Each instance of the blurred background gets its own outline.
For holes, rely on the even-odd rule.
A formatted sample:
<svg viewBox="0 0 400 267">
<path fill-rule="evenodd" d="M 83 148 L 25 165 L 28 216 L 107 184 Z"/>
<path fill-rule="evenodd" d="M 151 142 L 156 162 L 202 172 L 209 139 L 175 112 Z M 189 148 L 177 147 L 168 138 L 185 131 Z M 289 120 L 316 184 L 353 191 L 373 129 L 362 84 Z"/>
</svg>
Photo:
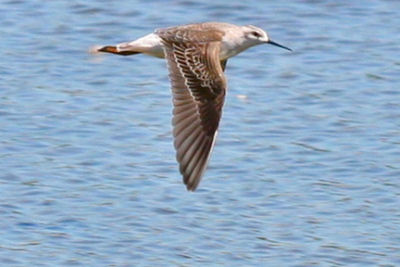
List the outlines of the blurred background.
<svg viewBox="0 0 400 267">
<path fill-rule="evenodd" d="M 5 0 L 0 2 L 0 260 L 2 266 L 373 266 L 400 266 L 400 98 L 399 1 L 177 1 L 35 1 Z M 203 21 L 221 21 L 244 25 L 253 24 L 267 30 L 272 39 L 294 49 L 293 53 L 271 46 L 257 46 L 228 61 L 227 70 L 229 88 L 218 138 L 208 169 L 196 193 L 187 192 L 181 181 L 172 144 L 171 123 L 172 104 L 165 60 L 142 56 L 122 57 L 111 55 L 93 56 L 86 52 L 93 45 L 108 45 L 136 39 L 158 28 Z"/>
</svg>

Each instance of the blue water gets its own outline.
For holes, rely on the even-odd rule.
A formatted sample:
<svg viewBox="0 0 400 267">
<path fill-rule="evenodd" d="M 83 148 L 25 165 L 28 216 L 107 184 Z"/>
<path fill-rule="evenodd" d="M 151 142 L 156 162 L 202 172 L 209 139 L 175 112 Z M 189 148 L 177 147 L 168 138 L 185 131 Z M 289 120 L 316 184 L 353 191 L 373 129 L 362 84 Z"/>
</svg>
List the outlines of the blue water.
<svg viewBox="0 0 400 267">
<path fill-rule="evenodd" d="M 212 1 L 92 1 L 30 1 L 8 0 L 0 3 L 0 266 L 393 266 L 400 266 L 400 98 L 399 1 L 268 1 Z M 111 55 L 93 56 L 87 53 L 89 46 L 133 40 L 156 28 L 202 21 L 222 21 L 240 24 L 255 24 L 267 30 L 272 39 L 294 49 L 293 53 L 271 46 L 255 47 L 230 60 L 227 67 L 229 90 L 217 142 L 209 167 L 196 193 L 187 192 L 181 181 L 172 144 L 171 123 L 171 98 L 165 61 L 144 56 L 120 57 Z"/>
</svg>

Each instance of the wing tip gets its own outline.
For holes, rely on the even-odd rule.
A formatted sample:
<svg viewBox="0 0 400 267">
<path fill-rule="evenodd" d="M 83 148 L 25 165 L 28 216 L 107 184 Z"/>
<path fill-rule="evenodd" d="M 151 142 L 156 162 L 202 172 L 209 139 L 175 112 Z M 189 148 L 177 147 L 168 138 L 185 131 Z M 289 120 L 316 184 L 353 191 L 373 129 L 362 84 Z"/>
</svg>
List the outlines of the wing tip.
<svg viewBox="0 0 400 267">
<path fill-rule="evenodd" d="M 184 177 L 183 181 L 186 186 L 187 191 L 191 191 L 192 192 L 196 191 L 196 190 L 201 179 L 201 177 L 196 178 L 191 181 L 187 178 L 189 177 Z"/>
<path fill-rule="evenodd" d="M 191 192 L 195 192 L 197 188 L 197 186 L 192 186 L 186 185 L 186 187 L 187 191 Z"/>
<path fill-rule="evenodd" d="M 216 130 L 209 146 L 207 145 L 202 148 L 206 150 L 202 151 L 203 156 L 201 161 L 197 162 L 197 166 L 193 169 L 188 172 L 187 171 L 179 160 L 178 160 L 180 167 L 180 171 L 183 177 L 183 182 L 186 186 L 187 190 L 190 191 L 194 192 L 197 188 L 200 183 L 205 172 L 207 168 L 207 166 L 215 144 L 216 138 L 218 134 L 218 130 Z M 177 160 L 178 158 L 178 153 L 177 155 Z"/>
</svg>

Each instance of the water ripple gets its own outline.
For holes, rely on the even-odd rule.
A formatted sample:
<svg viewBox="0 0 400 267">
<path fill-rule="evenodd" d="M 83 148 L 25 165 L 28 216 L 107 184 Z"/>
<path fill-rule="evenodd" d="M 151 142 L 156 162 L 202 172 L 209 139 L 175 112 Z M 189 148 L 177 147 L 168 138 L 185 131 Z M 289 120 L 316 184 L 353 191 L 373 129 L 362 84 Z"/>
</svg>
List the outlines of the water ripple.
<svg viewBox="0 0 400 267">
<path fill-rule="evenodd" d="M 0 237 L 0 261 L 5 266 L 202 266 L 353 266 L 400 266 L 399 202 L 400 188 L 397 181 L 400 176 L 398 76 L 400 68 L 398 44 L 397 1 L 353 2 L 302 1 L 288 3 L 249 1 L 174 1 L 167 5 L 162 1 L 102 1 L 83 3 L 64 1 L 31 2 L 11 0 L 0 2 L 2 41 L 0 45 L 0 170 Z M 218 140 L 208 169 L 198 191 L 194 194 L 186 192 L 177 169 L 171 131 L 171 98 L 165 61 L 141 56 L 130 57 L 92 56 L 86 53 L 90 46 L 131 40 L 156 28 L 192 22 L 216 20 L 257 25 L 267 29 L 272 39 L 293 48 L 293 54 L 266 46 L 255 47 L 229 61 L 227 68 L 229 88 Z"/>
</svg>

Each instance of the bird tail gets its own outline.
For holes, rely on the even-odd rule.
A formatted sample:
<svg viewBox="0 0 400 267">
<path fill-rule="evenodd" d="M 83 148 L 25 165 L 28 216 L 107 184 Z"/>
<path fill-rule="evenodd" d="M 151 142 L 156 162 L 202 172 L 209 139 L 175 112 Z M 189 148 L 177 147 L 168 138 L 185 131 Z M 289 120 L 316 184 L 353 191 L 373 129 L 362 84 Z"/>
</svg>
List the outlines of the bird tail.
<svg viewBox="0 0 400 267">
<path fill-rule="evenodd" d="M 125 49 L 120 49 L 122 48 L 118 45 L 116 46 L 108 46 L 98 47 L 94 49 L 96 53 L 97 52 L 104 52 L 109 53 L 126 56 L 128 55 L 132 55 L 141 53 L 141 52 Z"/>
</svg>

